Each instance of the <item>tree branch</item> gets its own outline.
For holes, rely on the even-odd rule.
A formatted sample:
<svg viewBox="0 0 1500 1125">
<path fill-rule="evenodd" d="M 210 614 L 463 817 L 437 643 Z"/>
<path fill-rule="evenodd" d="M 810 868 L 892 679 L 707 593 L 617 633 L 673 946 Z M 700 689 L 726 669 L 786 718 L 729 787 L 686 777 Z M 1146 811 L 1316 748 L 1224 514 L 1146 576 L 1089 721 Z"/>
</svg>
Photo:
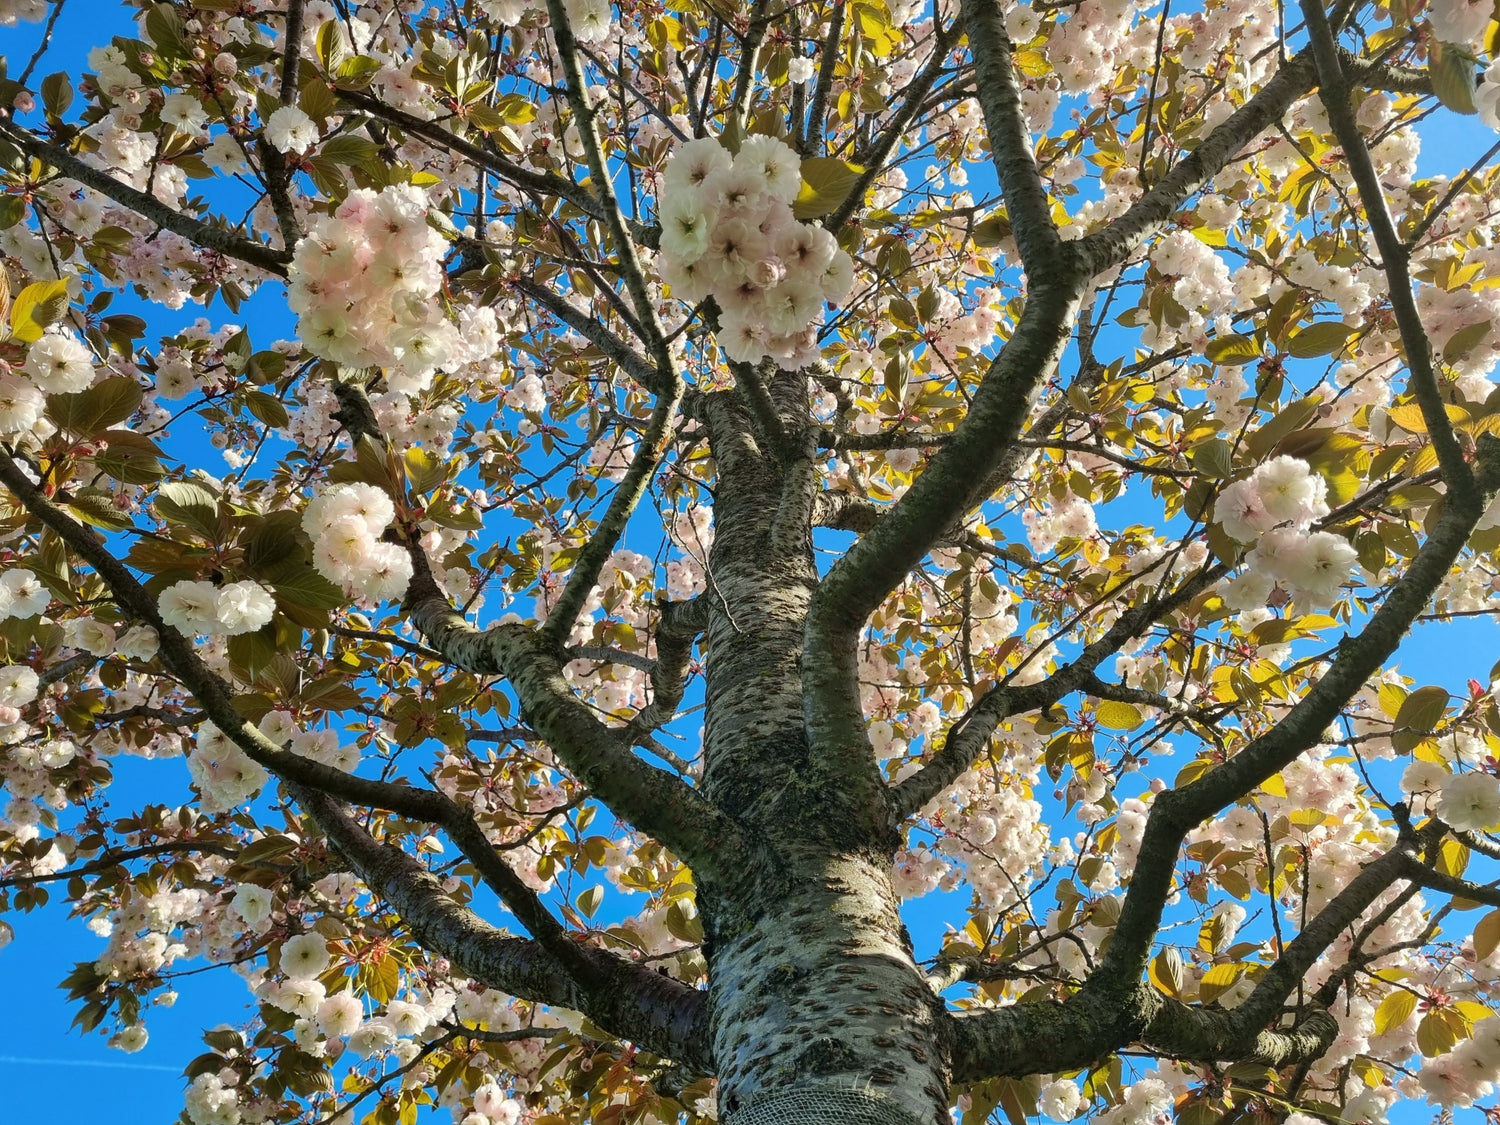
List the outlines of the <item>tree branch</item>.
<svg viewBox="0 0 1500 1125">
<path fill-rule="evenodd" d="M 8 122 L 0 120 L 0 136 L 56 169 L 64 176 L 96 191 L 160 227 L 184 238 L 196 245 L 284 278 L 291 258 L 289 250 L 278 250 L 170 208 L 152 196 L 118 180 L 59 147 L 51 144 Z"/>
<path fill-rule="evenodd" d="M 182 853 L 200 853 L 232 858 L 240 853 L 237 844 L 208 840 L 195 840 L 181 839 L 127 849 L 107 849 L 96 859 L 46 875 L 14 876 L 0 878 L 0 889 L 59 881 L 99 873 L 122 865 L 135 859 Z"/>
<path fill-rule="evenodd" d="M 411 545 L 415 572 L 402 609 L 431 644 L 453 665 L 478 675 L 504 675 L 518 692 L 524 717 L 575 775 L 615 813 L 668 846 L 695 870 L 736 881 L 746 875 L 741 864 L 748 845 L 737 825 L 702 794 L 669 773 L 644 762 L 632 753 L 630 733 L 605 726 L 574 694 L 562 675 L 561 653 L 534 629 L 518 624 L 476 629 L 451 607 L 435 583 L 422 549 Z"/>
<path fill-rule="evenodd" d="M 1073 264 L 1060 253 L 1061 239 L 1051 214 L 1051 206 L 1035 162 L 1012 57 L 1012 50 L 999 5 L 981 0 L 963 0 L 962 11 L 974 61 L 976 91 L 986 125 L 995 166 L 1024 269 L 1033 282 Z"/>
<path fill-rule="evenodd" d="M 1452 495 L 1428 538 L 1359 635 L 1344 638 L 1329 668 L 1275 726 L 1255 739 L 1226 762 L 1191 784 L 1161 794 L 1153 803 L 1113 941 L 1101 965 L 1082 990 L 1098 1003 L 1140 978 L 1168 896 L 1181 843 L 1192 828 L 1247 794 L 1316 743 L 1350 698 L 1390 656 L 1451 569 L 1486 504 L 1500 486 L 1500 441 L 1485 434 L 1479 444 L 1480 468 L 1479 495 Z"/>
<path fill-rule="evenodd" d="M 659 728 L 673 718 L 685 692 L 687 673 L 694 644 L 698 636 L 708 627 L 709 605 L 704 594 L 685 602 L 669 602 L 662 604 L 656 635 L 657 656 L 650 673 L 652 700 L 631 721 L 628 728 L 633 738 L 639 738 Z"/>
<path fill-rule="evenodd" d="M 370 888 L 389 903 L 423 946 L 447 958 L 465 975 L 521 998 L 581 1011 L 604 1030 L 706 1073 L 713 1073 L 706 995 L 650 969 L 587 946 L 577 946 L 578 958 L 590 966 L 584 981 L 570 976 L 541 942 L 506 935 L 445 894 L 439 880 L 403 850 L 377 842 L 331 796 L 295 783 L 290 787 L 296 800 Z"/>
<path fill-rule="evenodd" d="M 1408 265 L 1409 255 L 1396 230 L 1372 160 L 1357 123 L 1334 37 L 1323 12 L 1322 0 L 1301 0 L 1320 85 L 1320 95 L 1334 135 L 1343 149 L 1387 278 L 1389 294 L 1410 373 L 1410 390 L 1417 401 L 1450 494 L 1473 492 L 1476 486 L 1445 409 L 1433 361 L 1431 345 L 1415 303 Z"/>
<path fill-rule="evenodd" d="M 567 325 L 578 332 L 603 352 L 631 377 L 643 386 L 654 391 L 663 389 L 662 375 L 649 361 L 631 348 L 626 341 L 611 331 L 600 321 L 568 303 L 566 299 L 526 277 L 518 277 L 512 283 L 513 287 L 544 306 Z"/>
</svg>

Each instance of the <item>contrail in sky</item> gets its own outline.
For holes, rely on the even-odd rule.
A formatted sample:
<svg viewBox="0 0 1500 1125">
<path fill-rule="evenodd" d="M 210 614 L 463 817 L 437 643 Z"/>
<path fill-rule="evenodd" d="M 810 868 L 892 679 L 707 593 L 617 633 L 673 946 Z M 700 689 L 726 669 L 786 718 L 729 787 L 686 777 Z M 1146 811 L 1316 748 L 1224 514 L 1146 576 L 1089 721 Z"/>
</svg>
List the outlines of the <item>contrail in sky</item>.
<svg viewBox="0 0 1500 1125">
<path fill-rule="evenodd" d="M 0 1055 L 0 1065 L 49 1066 L 67 1066 L 163 1072 L 181 1074 L 181 1068 L 167 1065 L 91 1059 L 25 1057 L 10 1055 Z"/>
</svg>

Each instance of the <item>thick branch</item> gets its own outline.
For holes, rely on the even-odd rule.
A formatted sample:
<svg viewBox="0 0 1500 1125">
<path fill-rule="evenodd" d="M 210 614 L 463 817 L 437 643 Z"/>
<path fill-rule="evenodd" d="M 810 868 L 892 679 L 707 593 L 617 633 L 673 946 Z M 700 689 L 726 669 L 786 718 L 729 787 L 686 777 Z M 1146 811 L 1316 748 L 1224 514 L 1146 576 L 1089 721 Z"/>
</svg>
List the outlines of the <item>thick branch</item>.
<svg viewBox="0 0 1500 1125">
<path fill-rule="evenodd" d="M 24 151 L 57 169 L 64 176 L 100 193 L 162 228 L 177 234 L 200 247 L 211 250 L 283 278 L 287 276 L 286 264 L 290 261 L 290 251 L 281 251 L 233 233 L 229 230 L 174 210 L 152 196 L 118 180 L 59 147 L 51 144 L 7 122 L 0 121 L 0 136 L 18 146 Z"/>
<path fill-rule="evenodd" d="M 1059 254 L 1060 236 L 1051 214 L 1051 206 L 1036 165 L 1012 57 L 1012 47 L 1006 31 L 1000 6 L 983 0 L 963 0 L 963 14 L 974 62 L 976 86 L 996 169 L 1023 266 L 1032 281 L 1070 263 Z"/>
<path fill-rule="evenodd" d="M 1359 129 L 1332 30 L 1328 26 L 1320 0 L 1301 0 L 1318 74 L 1321 97 L 1333 132 L 1343 149 L 1387 278 L 1389 294 L 1411 377 L 1410 389 L 1417 401 L 1450 493 L 1473 491 L 1475 485 L 1446 411 L 1434 366 L 1431 345 L 1413 296 L 1408 250 L 1399 237 L 1365 140 Z"/>
<path fill-rule="evenodd" d="M 1254 96 L 1214 130 L 1120 217 L 1081 241 L 1095 272 L 1123 263 L 1144 241 L 1167 224 L 1177 209 L 1221 170 L 1257 136 L 1283 117 L 1293 104 L 1312 90 L 1316 70 L 1308 53 L 1303 51 L 1286 63 Z"/>
<path fill-rule="evenodd" d="M 519 695 L 523 716 L 574 774 L 615 813 L 668 846 L 696 871 L 737 881 L 736 855 L 743 856 L 747 846 L 737 825 L 690 785 L 634 756 L 629 731 L 608 728 L 575 695 L 563 677 L 561 654 L 534 630 L 522 625 L 501 625 L 483 631 L 472 626 L 451 607 L 435 583 L 423 551 L 412 546 L 415 573 L 402 609 L 423 635 L 451 664 L 477 675 L 505 675 Z"/>
<path fill-rule="evenodd" d="M 1135 1042 L 1164 1055 L 1202 1062 L 1253 1062 L 1277 1068 L 1319 1058 L 1338 1035 L 1338 1023 L 1322 1008 L 1311 1008 L 1292 1028 L 1274 1031 L 1257 1028 L 1246 1039 L 1235 1025 L 1236 1013 L 1192 1007 L 1164 996 L 1145 985 L 1135 985 L 1123 1002 L 1108 1006 L 1046 1002 L 954 1013 L 948 1018 L 953 1037 L 951 1061 L 954 1082 L 972 1082 L 994 1077 L 1019 1077 L 1040 1072 L 1066 1071 L 1095 1064 L 1101 1057 Z"/>
<path fill-rule="evenodd" d="M 673 718 L 685 692 L 692 649 L 697 638 L 708 626 L 709 606 L 705 596 L 701 595 L 686 602 L 669 602 L 662 605 L 656 636 L 656 659 L 650 674 L 653 700 L 631 720 L 629 730 L 637 737 L 657 729 Z"/>
<path fill-rule="evenodd" d="M 975 394 L 967 416 L 900 500 L 835 564 L 821 584 L 808 616 L 803 677 L 803 692 L 813 755 L 854 753 L 849 731 L 864 731 L 854 643 L 867 617 L 937 542 L 984 496 L 984 482 L 1010 451 L 1042 386 L 1056 369 L 1084 288 L 1083 274 L 1074 264 L 1058 282 L 1042 281 L 1034 286 L 1016 329 L 990 367 Z M 1072 262 L 1068 243 L 1058 247 L 1058 260 Z"/>
<path fill-rule="evenodd" d="M 1500 441 L 1486 436 L 1480 442 L 1480 496 L 1451 495 L 1431 534 L 1358 636 L 1345 637 L 1329 667 L 1278 724 L 1248 744 L 1237 755 L 1190 785 L 1161 794 L 1154 802 L 1113 941 L 1100 967 L 1083 991 L 1106 992 L 1139 979 L 1160 922 L 1182 841 L 1192 828 L 1246 795 L 1315 744 L 1351 697 L 1383 666 L 1451 569 L 1488 500 L 1500 485 Z"/>
<path fill-rule="evenodd" d="M 293 785 L 292 794 L 367 885 L 389 903 L 424 946 L 449 959 L 463 974 L 516 996 L 580 1011 L 603 1029 L 706 1074 L 712 1072 L 707 995 L 650 969 L 586 946 L 577 946 L 577 957 L 590 967 L 585 981 L 574 978 L 540 942 L 504 934 L 446 895 L 439 880 L 407 853 L 374 840 L 338 803 L 322 792 Z"/>
</svg>

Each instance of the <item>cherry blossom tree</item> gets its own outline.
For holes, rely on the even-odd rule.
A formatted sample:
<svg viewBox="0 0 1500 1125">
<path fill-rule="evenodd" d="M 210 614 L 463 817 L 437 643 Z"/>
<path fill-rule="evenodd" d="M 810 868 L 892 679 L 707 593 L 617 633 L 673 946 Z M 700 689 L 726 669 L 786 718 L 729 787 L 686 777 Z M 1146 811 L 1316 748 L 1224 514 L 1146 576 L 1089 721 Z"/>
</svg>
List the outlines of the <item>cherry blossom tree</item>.
<svg viewBox="0 0 1500 1125">
<path fill-rule="evenodd" d="M 223 963 L 254 995 L 254 1022 L 212 1030 L 187 1070 L 186 1122 L 413 1121 L 435 1104 L 462 1124 L 918 1122 L 1383 1121 L 1401 1098 L 1465 1108 L 1500 1083 L 1500 711 L 1485 652 L 1458 696 L 1399 661 L 1414 624 L 1500 612 L 1499 444 L 1500 152 L 1500 28 L 1489 0 L 1255 2 L 928 0 L 182 0 L 140 4 L 133 32 L 96 45 L 84 74 L 44 73 L 60 2 L 0 0 L 0 24 L 47 20 L 40 49 L 0 80 L 0 658 L 0 936 L 60 899 L 108 940 L 64 982 L 83 1026 L 135 1051 L 184 967 Z M 104 803 L 123 755 L 153 759 L 167 799 L 123 812 Z M 1420 143 L 1442 119 L 1479 157 L 1461 176 L 1418 176 Z M 908 933 L 902 902 L 960 890 L 947 932 Z"/>
</svg>

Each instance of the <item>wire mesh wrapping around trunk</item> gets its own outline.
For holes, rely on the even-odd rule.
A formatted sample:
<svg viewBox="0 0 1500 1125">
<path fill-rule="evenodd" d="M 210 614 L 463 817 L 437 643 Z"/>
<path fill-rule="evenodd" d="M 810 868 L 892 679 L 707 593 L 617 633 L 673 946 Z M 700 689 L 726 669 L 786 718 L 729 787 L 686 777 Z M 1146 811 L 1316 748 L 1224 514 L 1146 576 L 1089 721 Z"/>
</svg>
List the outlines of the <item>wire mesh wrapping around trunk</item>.
<svg viewBox="0 0 1500 1125">
<path fill-rule="evenodd" d="M 732 1114 L 721 1118 L 722 1125 L 931 1125 L 909 1113 L 888 1097 L 873 1091 L 802 1087 L 755 1097 Z"/>
</svg>

